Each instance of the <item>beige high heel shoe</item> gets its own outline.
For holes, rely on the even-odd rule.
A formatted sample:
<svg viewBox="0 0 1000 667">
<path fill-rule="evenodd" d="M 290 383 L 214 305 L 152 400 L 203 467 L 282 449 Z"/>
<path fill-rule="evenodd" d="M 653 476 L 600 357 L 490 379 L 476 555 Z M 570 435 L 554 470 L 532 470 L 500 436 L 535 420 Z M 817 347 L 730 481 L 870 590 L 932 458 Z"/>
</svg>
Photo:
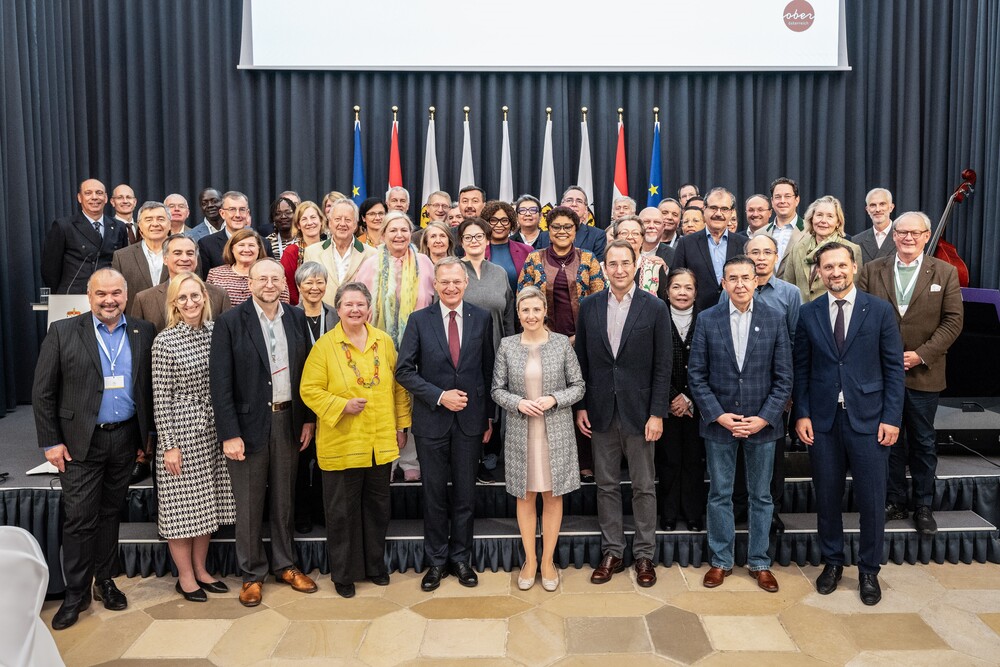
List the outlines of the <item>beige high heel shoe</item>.
<svg viewBox="0 0 1000 667">
<path fill-rule="evenodd" d="M 519 573 L 517 580 L 517 583 L 519 590 L 524 591 L 529 590 L 534 584 L 537 574 L 537 564 L 531 571 L 532 576 L 529 578 L 522 578 L 520 574 L 526 572 L 523 566 Z"/>
</svg>

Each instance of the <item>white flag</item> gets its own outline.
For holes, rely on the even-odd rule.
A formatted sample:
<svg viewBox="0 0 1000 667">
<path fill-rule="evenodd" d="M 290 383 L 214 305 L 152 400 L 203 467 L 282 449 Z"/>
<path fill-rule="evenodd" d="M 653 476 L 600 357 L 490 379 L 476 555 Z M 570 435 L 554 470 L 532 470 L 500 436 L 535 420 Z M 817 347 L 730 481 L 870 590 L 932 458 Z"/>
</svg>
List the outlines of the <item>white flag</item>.
<svg viewBox="0 0 1000 667">
<path fill-rule="evenodd" d="M 539 190 L 539 199 L 543 208 L 556 206 L 557 202 L 557 196 L 554 168 L 552 140 L 552 121 L 550 117 L 546 123 L 544 138 L 543 152 L 541 172 L 541 180 Z"/>
<path fill-rule="evenodd" d="M 502 123 L 502 149 L 500 173 L 500 179 L 499 200 L 506 202 L 513 202 L 514 196 L 511 157 L 508 123 L 505 117 Z"/>
<path fill-rule="evenodd" d="M 463 188 L 469 185 L 476 185 L 473 162 L 471 143 L 471 133 L 468 118 L 464 122 L 464 139 L 459 184 L 459 189 Z"/>
<path fill-rule="evenodd" d="M 579 169 L 576 183 L 586 194 L 589 206 L 593 206 L 594 197 L 592 164 L 588 129 L 585 117 L 581 124 L 581 145 Z M 581 221 L 582 224 L 588 221 Z"/>
<path fill-rule="evenodd" d="M 430 194 L 440 190 L 439 173 L 436 154 L 436 143 L 434 119 L 430 117 L 428 124 L 423 175 L 421 211 L 421 227 L 426 227 L 429 216 L 426 210 L 426 204 Z"/>
</svg>

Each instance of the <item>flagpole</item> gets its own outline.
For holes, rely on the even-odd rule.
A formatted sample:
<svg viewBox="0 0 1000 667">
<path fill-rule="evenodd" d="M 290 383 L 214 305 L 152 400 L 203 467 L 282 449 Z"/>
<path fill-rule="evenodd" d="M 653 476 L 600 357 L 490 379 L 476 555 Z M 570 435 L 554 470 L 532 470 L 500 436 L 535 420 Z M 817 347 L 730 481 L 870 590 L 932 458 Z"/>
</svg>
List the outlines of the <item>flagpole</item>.
<svg viewBox="0 0 1000 667">
<path fill-rule="evenodd" d="M 502 124 L 502 140 L 500 174 L 500 186 L 498 196 L 499 201 L 512 202 L 514 198 L 513 187 L 512 162 L 509 135 L 508 115 L 509 107 L 505 104 L 502 108 L 503 117 Z"/>
<path fill-rule="evenodd" d="M 662 199 L 662 174 L 661 159 L 660 136 L 659 107 L 653 107 L 654 121 L 653 138 L 650 161 L 649 174 L 649 178 L 647 188 L 647 207 L 656 207 Z"/>
<path fill-rule="evenodd" d="M 427 199 L 431 193 L 440 191 L 440 185 L 436 153 L 436 141 L 434 124 L 435 106 L 428 106 L 429 117 L 425 149 L 421 210 L 420 208 L 420 227 L 424 228 L 431 219 L 427 208 Z"/>
</svg>

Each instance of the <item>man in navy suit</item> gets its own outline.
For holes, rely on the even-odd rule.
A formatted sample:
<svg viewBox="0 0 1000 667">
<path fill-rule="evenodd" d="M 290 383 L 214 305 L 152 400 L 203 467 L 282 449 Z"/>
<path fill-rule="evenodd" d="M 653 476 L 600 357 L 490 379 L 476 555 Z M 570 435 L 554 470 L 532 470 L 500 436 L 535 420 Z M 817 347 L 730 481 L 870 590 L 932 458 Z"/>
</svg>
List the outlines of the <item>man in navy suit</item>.
<svg viewBox="0 0 1000 667">
<path fill-rule="evenodd" d="M 474 495 L 480 450 L 491 436 L 494 407 L 490 394 L 494 362 L 491 313 L 463 301 L 469 278 L 459 258 L 443 258 L 435 267 L 435 287 L 440 301 L 410 315 L 401 343 L 396 370 L 396 380 L 413 394 L 412 427 L 421 467 L 424 508 L 424 550 L 429 566 L 420 584 L 424 591 L 434 591 L 448 574 L 454 574 L 462 585 L 473 588 L 479 581 L 470 563 L 473 539 Z M 451 485 L 451 518 L 449 522 L 449 481 Z"/>
<path fill-rule="evenodd" d="M 888 459 L 902 420 L 904 396 L 903 348 L 894 310 L 889 303 L 858 290 L 853 281 L 857 270 L 850 248 L 833 241 L 816 253 L 817 268 L 828 293 L 801 308 L 794 346 L 795 368 L 793 414 L 799 439 L 809 447 L 816 498 L 818 530 L 824 567 L 815 584 L 820 594 L 833 593 L 842 574 L 845 557 L 841 508 L 847 466 L 851 470 L 856 505 L 860 513 L 859 585 L 861 600 L 867 605 L 876 605 L 882 597 L 878 581 L 883 546 Z"/>
<path fill-rule="evenodd" d="M 655 547 L 656 507 L 654 460 L 655 443 L 663 433 L 663 420 L 670 412 L 670 383 L 673 353 L 669 314 L 666 304 L 655 296 L 637 287 L 634 281 L 638 258 L 629 242 L 617 239 L 609 245 L 605 262 L 611 289 L 585 297 L 580 306 L 575 346 L 587 392 L 575 419 L 580 432 L 592 439 L 598 515 L 602 536 L 602 560 L 591 576 L 591 583 L 604 584 L 624 568 L 623 556 L 626 543 L 622 524 L 621 461 L 623 454 L 628 461 L 635 526 L 633 552 L 637 583 L 644 588 L 655 585 L 656 577 L 653 561 Z"/>
<path fill-rule="evenodd" d="M 689 268 L 696 274 L 698 288 L 696 306 L 699 311 L 703 311 L 717 304 L 722 291 L 721 283 L 723 266 L 728 259 L 742 254 L 744 246 L 748 239 L 745 235 L 728 231 L 728 224 L 735 209 L 735 197 L 726 189 L 717 187 L 711 190 L 706 198 L 704 213 L 706 226 L 704 230 L 682 237 L 677 243 L 671 268 Z"/>
<path fill-rule="evenodd" d="M 128 245 L 128 236 L 123 223 L 110 218 L 103 213 L 108 200 L 104 185 L 96 179 L 87 179 L 80 184 L 77 198 L 81 208 L 80 213 L 54 221 L 46 237 L 41 258 L 40 267 L 43 284 L 57 294 L 85 294 L 89 278 L 97 269 L 111 267 L 113 252 Z"/>
<path fill-rule="evenodd" d="M 755 297 L 757 282 L 754 261 L 744 255 L 739 255 L 725 262 L 722 282 L 729 299 L 698 315 L 689 361 L 689 388 L 701 414 L 700 432 L 705 441 L 707 467 L 711 481 L 707 511 L 708 540 L 711 553 L 711 567 L 702 580 L 708 589 L 721 585 L 732 570 L 734 559 L 735 527 L 732 498 L 738 448 L 742 444 L 745 456 L 746 484 L 749 500 L 747 565 L 758 586 L 767 592 L 778 592 L 778 583 L 770 570 L 771 562 L 767 552 L 773 507 L 770 491 L 775 441 L 783 432 L 782 412 L 791 394 L 791 347 L 785 316 Z M 709 202 L 718 201 L 709 194 Z"/>
</svg>

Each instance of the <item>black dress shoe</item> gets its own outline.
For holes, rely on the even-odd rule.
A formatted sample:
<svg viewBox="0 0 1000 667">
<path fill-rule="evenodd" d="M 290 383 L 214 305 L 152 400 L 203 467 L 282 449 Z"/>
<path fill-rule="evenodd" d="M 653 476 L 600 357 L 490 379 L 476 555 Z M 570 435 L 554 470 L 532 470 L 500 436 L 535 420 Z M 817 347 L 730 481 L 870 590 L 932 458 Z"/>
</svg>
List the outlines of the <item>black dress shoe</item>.
<svg viewBox="0 0 1000 667">
<path fill-rule="evenodd" d="M 676 530 L 676 519 L 661 519 L 660 526 L 662 530 L 668 532 L 672 532 Z"/>
<path fill-rule="evenodd" d="M 388 573 L 383 573 L 367 578 L 374 584 L 380 586 L 388 586 L 390 582 L 390 578 Z"/>
<path fill-rule="evenodd" d="M 783 534 L 785 530 L 785 526 L 782 520 L 779 515 L 775 511 L 772 516 L 770 532 L 777 534 Z"/>
<path fill-rule="evenodd" d="M 434 591 L 439 587 L 441 579 L 448 577 L 448 570 L 443 566 L 430 566 L 421 581 L 421 587 L 423 591 L 428 592 Z"/>
<path fill-rule="evenodd" d="M 914 513 L 914 522 L 917 530 L 921 535 L 928 536 L 932 536 L 936 534 L 937 530 L 937 525 L 929 506 L 919 506 Z"/>
<path fill-rule="evenodd" d="M 192 602 L 207 602 L 208 597 L 205 591 L 200 587 L 191 592 L 187 592 L 183 588 L 178 580 L 175 585 L 175 590 L 184 597 L 185 600 Z"/>
<path fill-rule="evenodd" d="M 341 584 L 341 583 L 334 582 L 336 592 L 342 597 L 347 598 L 351 598 L 355 596 L 356 590 L 354 583 Z"/>
<path fill-rule="evenodd" d="M 478 583 L 478 578 L 474 570 L 467 563 L 452 563 L 450 567 L 450 573 L 457 577 L 461 585 L 468 587 L 475 587 Z"/>
<path fill-rule="evenodd" d="M 496 481 L 494 475 L 487 469 L 483 463 L 480 463 L 478 469 L 476 477 L 478 483 L 487 484 L 491 484 Z"/>
<path fill-rule="evenodd" d="M 876 605 L 881 599 L 881 591 L 877 576 L 876 574 L 865 574 L 863 573 L 859 575 L 859 586 L 860 596 L 863 603 L 868 606 Z"/>
<path fill-rule="evenodd" d="M 843 572 L 843 565 L 836 565 L 826 564 L 822 572 L 816 580 L 816 588 L 817 592 L 823 595 L 827 595 L 833 592 L 837 587 L 837 582 L 842 578 Z"/>
<path fill-rule="evenodd" d="M 151 468 L 149 463 L 145 461 L 141 461 L 137 460 L 134 464 L 131 470 L 129 484 L 134 485 L 138 484 L 150 476 L 151 472 Z"/>
<path fill-rule="evenodd" d="M 909 514 L 905 506 L 890 502 L 886 506 L 886 521 L 899 520 L 904 520 L 908 518 Z"/>
<path fill-rule="evenodd" d="M 200 588 L 209 593 L 218 594 L 223 594 L 229 592 L 228 586 L 223 581 L 208 582 L 204 582 L 196 580 Z"/>
<path fill-rule="evenodd" d="M 95 583 L 93 591 L 93 596 L 96 601 L 103 602 L 105 608 L 112 611 L 124 610 L 127 606 L 127 598 L 116 586 L 113 579 L 107 579 Z"/>
<path fill-rule="evenodd" d="M 70 627 L 76 623 L 81 612 L 89 608 L 91 603 L 91 598 L 89 594 L 83 598 L 75 600 L 64 600 L 59 609 L 53 617 L 51 625 L 54 630 L 62 630 Z"/>
<path fill-rule="evenodd" d="M 702 532 L 704 529 L 704 523 L 699 520 L 688 520 L 687 522 L 688 530 L 691 532 Z"/>
</svg>

